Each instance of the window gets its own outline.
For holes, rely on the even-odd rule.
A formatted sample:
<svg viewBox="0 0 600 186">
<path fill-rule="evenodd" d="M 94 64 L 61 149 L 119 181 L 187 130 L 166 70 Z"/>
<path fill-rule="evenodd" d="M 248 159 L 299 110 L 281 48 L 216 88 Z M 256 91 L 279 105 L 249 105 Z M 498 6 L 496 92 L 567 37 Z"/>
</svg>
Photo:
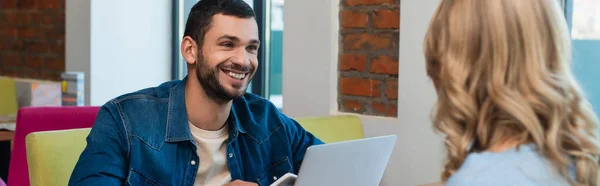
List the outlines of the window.
<svg viewBox="0 0 600 186">
<path fill-rule="evenodd" d="M 271 0 L 270 19 L 270 30 L 269 28 L 270 35 L 269 48 L 266 50 L 269 50 L 269 59 L 270 65 L 268 78 L 269 82 L 268 86 L 269 88 L 268 94 L 269 100 L 275 104 L 279 108 L 281 108 L 283 103 L 282 100 L 282 60 L 283 38 L 283 31 L 284 25 L 283 14 L 284 0 Z"/>
<path fill-rule="evenodd" d="M 571 30 L 571 34 L 573 41 L 573 70 L 576 77 L 593 106 L 596 115 L 600 115 L 600 84 L 597 82 L 600 78 L 600 73 L 597 72 L 600 70 L 600 41 L 600 0 L 565 0 L 565 13 Z"/>
<path fill-rule="evenodd" d="M 177 0 L 173 2 L 173 26 L 172 33 L 173 41 L 172 54 L 173 58 L 172 71 L 172 79 L 181 79 L 187 75 L 187 69 L 185 61 L 181 55 L 180 50 L 180 44 L 182 40 L 185 28 L 185 24 L 189 14 L 192 7 L 198 0 Z"/>
<path fill-rule="evenodd" d="M 260 95 L 270 100 L 280 109 L 282 106 L 282 53 L 283 29 L 283 10 L 284 0 L 244 0 L 255 10 L 256 18 L 259 28 L 260 37 L 262 45 L 259 50 L 259 67 L 255 76 L 248 88 L 248 92 Z M 179 48 L 185 27 L 185 23 L 191 8 L 199 0 L 176 0 L 173 5 L 173 49 L 172 53 L 173 57 L 173 62 L 172 69 L 173 79 L 181 79 L 187 75 L 187 70 L 186 63 L 181 55 Z"/>
<path fill-rule="evenodd" d="M 575 40 L 600 40 L 600 1 L 594 0 L 573 0 L 573 7 L 571 23 L 572 27 L 572 38 Z"/>
</svg>

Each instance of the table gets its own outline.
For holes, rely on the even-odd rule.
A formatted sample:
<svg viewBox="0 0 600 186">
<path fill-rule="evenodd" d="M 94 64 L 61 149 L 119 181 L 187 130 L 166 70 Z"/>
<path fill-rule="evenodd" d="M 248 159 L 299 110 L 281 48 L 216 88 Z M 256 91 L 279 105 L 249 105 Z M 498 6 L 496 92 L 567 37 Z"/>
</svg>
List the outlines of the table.
<svg viewBox="0 0 600 186">
<path fill-rule="evenodd" d="M 13 131 L 0 131 L 0 141 L 11 141 L 13 139 L 14 133 Z"/>
<path fill-rule="evenodd" d="M 1 131 L 0 132 L 0 178 L 4 180 L 7 180 L 9 166 L 11 149 L 11 142 L 14 136 L 14 131 L 9 131 L 3 130 Z"/>
</svg>

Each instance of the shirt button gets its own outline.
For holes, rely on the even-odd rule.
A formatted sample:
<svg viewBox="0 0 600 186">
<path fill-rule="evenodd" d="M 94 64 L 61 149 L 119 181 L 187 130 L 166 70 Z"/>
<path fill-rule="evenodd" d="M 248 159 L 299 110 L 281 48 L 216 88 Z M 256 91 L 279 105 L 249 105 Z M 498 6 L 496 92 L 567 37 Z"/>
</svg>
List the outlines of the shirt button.
<svg viewBox="0 0 600 186">
<path fill-rule="evenodd" d="M 233 157 L 233 153 L 229 153 L 229 158 L 232 158 Z"/>
<path fill-rule="evenodd" d="M 273 180 L 277 180 L 278 178 L 275 176 L 273 176 Z"/>
<path fill-rule="evenodd" d="M 191 165 L 196 165 L 196 161 L 195 160 L 191 160 L 190 164 L 191 162 Z"/>
</svg>

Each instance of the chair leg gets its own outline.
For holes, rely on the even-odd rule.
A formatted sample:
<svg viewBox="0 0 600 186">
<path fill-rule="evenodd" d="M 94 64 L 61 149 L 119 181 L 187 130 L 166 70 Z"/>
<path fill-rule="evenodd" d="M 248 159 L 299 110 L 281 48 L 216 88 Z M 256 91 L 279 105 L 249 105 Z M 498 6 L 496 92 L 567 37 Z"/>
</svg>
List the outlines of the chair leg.
<svg viewBox="0 0 600 186">
<path fill-rule="evenodd" d="M 5 180 L 9 179 L 8 178 L 8 174 L 10 158 L 11 148 L 11 142 L 9 141 L 0 141 L 0 179 Z"/>
</svg>

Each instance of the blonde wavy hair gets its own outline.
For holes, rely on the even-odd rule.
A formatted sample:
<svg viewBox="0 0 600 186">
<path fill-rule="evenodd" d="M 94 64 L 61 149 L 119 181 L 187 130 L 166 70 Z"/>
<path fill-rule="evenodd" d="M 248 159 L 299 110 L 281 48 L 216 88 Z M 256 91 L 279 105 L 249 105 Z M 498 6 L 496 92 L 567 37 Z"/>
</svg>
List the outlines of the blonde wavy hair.
<svg viewBox="0 0 600 186">
<path fill-rule="evenodd" d="M 540 154 L 547 158 L 572 185 L 598 185 L 598 175 L 600 148 L 597 131 L 597 119 L 572 74 L 570 66 L 571 56 L 570 38 L 566 22 L 557 0 L 442 0 L 431 21 L 425 41 L 425 52 L 427 71 L 435 86 L 438 96 L 436 107 L 433 114 L 433 123 L 436 130 L 446 135 L 447 159 L 442 176 L 444 182 L 460 168 L 469 153 L 489 150 L 496 145 L 502 145 L 510 141 L 520 144 L 535 143 Z M 568 170 L 571 166 L 575 168 L 576 174 L 574 178 L 568 177 Z"/>
</svg>

